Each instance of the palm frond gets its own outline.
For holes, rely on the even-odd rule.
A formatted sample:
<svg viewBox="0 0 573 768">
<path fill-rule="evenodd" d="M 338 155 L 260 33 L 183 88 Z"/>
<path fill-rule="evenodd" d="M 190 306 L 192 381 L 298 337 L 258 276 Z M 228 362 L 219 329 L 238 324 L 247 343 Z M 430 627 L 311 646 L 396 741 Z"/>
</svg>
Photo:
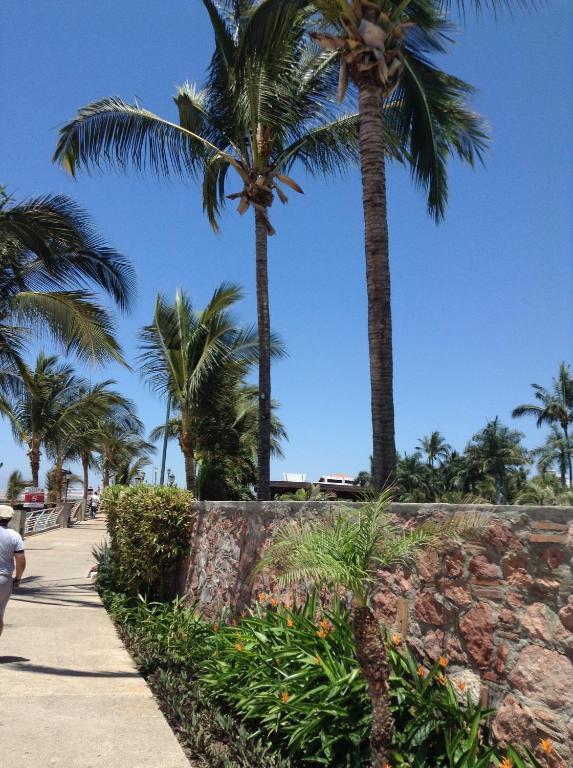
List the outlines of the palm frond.
<svg viewBox="0 0 573 768">
<path fill-rule="evenodd" d="M 87 169 L 112 165 L 125 172 L 130 168 L 140 171 L 148 169 L 160 176 L 194 176 L 201 168 L 206 154 L 221 151 L 200 135 L 162 118 L 136 104 L 129 104 L 119 98 L 105 98 L 80 109 L 77 116 L 60 130 L 59 140 L 53 160 L 62 164 L 73 176 L 81 166 Z"/>
<path fill-rule="evenodd" d="M 48 332 L 60 343 L 64 346 L 67 352 L 95 363 L 99 363 L 113 360 L 127 365 L 121 354 L 121 350 L 116 340 L 113 322 L 108 312 L 92 297 L 84 292 L 58 291 L 43 293 L 25 291 L 11 298 L 10 309 L 14 316 L 20 321 L 32 324 L 41 336 L 43 332 Z"/>
</svg>

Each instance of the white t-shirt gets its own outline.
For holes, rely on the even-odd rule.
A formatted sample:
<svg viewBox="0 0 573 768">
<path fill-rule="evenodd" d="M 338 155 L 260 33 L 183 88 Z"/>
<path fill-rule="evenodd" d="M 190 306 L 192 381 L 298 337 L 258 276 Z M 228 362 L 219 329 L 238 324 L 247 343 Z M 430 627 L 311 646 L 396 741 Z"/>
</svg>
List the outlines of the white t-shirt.
<svg viewBox="0 0 573 768">
<path fill-rule="evenodd" d="M 24 552 L 24 546 L 22 538 L 16 531 L 4 527 L 0 525 L 0 575 L 8 576 L 12 576 L 14 569 L 14 554 L 20 552 Z"/>
</svg>

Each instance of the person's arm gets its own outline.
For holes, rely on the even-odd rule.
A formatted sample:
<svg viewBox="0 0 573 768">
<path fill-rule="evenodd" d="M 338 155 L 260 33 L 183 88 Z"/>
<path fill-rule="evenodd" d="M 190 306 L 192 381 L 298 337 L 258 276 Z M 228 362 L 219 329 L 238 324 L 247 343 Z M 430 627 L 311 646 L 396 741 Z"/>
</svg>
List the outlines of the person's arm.
<svg viewBox="0 0 573 768">
<path fill-rule="evenodd" d="M 24 551 L 14 553 L 15 567 L 16 567 L 14 580 L 13 584 L 15 589 L 20 586 L 20 582 L 26 566 L 26 559 Z"/>
<path fill-rule="evenodd" d="M 14 532 L 14 557 L 15 567 L 14 588 L 18 588 L 20 585 L 20 581 L 26 566 L 26 560 L 24 550 L 24 544 L 20 535 Z"/>
</svg>

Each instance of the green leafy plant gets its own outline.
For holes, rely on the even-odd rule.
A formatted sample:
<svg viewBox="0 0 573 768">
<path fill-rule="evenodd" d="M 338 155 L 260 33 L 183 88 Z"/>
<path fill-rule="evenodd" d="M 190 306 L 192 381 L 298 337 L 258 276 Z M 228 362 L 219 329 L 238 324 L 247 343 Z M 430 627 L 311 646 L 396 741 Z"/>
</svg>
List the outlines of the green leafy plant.
<svg viewBox="0 0 573 768">
<path fill-rule="evenodd" d="M 111 487 L 103 493 L 103 509 L 107 516 L 113 559 L 119 587 L 132 595 L 140 593 L 151 598 L 170 599 L 175 595 L 177 566 L 181 560 L 188 552 L 193 515 L 193 497 L 189 492 L 168 487 L 140 485 L 134 486 Z"/>
<path fill-rule="evenodd" d="M 280 527 L 255 572 L 267 569 L 278 576 L 281 586 L 303 582 L 325 587 L 335 594 L 340 586 L 352 595 L 354 640 L 359 667 L 367 683 L 373 712 L 370 742 L 374 768 L 382 768 L 388 760 L 394 729 L 394 721 L 389 706 L 389 669 L 383 634 L 369 603 L 371 590 L 376 581 L 378 570 L 409 562 L 424 548 L 438 548 L 446 542 L 477 535 L 484 527 L 484 518 L 478 514 L 452 516 L 440 522 L 432 521 L 424 523 L 411 530 L 406 530 L 394 521 L 387 511 L 395 491 L 390 487 L 377 497 L 355 508 L 348 507 L 336 512 L 329 520 L 291 521 Z"/>
<path fill-rule="evenodd" d="M 213 765 L 251 765 L 244 747 L 252 737 L 261 755 L 258 765 L 364 767 L 370 764 L 369 736 L 371 709 L 366 683 L 359 672 L 349 611 L 337 599 L 327 611 L 313 594 L 300 608 L 288 609 L 272 596 L 261 593 L 258 604 L 239 618 L 210 625 L 178 599 L 166 605 L 120 595 L 107 596 L 108 608 L 126 634 L 143 673 L 159 687 L 158 694 L 177 722 L 178 731 L 191 726 L 189 737 L 197 746 L 202 738 Z M 487 725 L 490 711 L 482 708 L 458 678 L 447 674 L 447 659 L 441 658 L 430 669 L 421 665 L 400 637 L 385 638 L 389 668 L 389 700 L 396 727 L 388 759 L 393 768 L 484 768 L 504 765 L 503 758 L 512 759 L 514 768 L 542 768 L 530 752 L 510 746 L 506 752 L 493 746 Z M 220 763 L 212 727 L 242 734 L 234 745 L 234 762 Z"/>
</svg>

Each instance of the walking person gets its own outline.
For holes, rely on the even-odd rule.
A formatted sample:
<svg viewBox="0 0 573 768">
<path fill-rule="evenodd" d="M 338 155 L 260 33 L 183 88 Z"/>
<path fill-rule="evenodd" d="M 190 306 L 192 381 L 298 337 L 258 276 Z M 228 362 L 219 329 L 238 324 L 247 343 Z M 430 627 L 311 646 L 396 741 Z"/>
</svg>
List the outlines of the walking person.
<svg viewBox="0 0 573 768">
<path fill-rule="evenodd" d="M 90 501 L 90 518 L 95 519 L 99 507 L 100 501 L 100 492 L 98 487 L 92 494 Z"/>
<path fill-rule="evenodd" d="M 23 541 L 21 536 L 16 531 L 9 529 L 8 525 L 14 514 L 12 507 L 5 505 L 0 505 L 0 635 L 2 634 L 4 613 L 13 590 L 19 588 L 21 579 L 26 566 Z"/>
</svg>

